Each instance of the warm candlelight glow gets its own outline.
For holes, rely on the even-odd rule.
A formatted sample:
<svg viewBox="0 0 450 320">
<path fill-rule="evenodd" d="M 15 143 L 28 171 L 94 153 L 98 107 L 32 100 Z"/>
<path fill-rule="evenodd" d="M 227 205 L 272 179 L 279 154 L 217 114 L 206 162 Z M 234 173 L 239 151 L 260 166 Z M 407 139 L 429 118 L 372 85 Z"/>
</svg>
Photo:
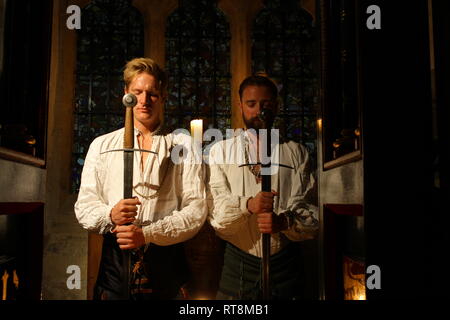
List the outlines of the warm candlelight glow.
<svg viewBox="0 0 450 320">
<path fill-rule="evenodd" d="M 346 256 L 344 256 L 343 263 L 344 297 L 345 300 L 366 300 L 365 275 L 365 267 L 364 262 L 356 260 Z"/>
<path fill-rule="evenodd" d="M 191 130 L 191 135 L 193 138 L 195 142 L 199 142 L 200 144 L 202 143 L 203 129 L 203 120 L 199 119 L 193 119 L 195 120 L 191 120 L 190 124 Z"/>
<path fill-rule="evenodd" d="M 322 119 L 320 118 L 318 119 L 317 120 L 317 126 L 320 131 L 322 128 Z"/>
</svg>

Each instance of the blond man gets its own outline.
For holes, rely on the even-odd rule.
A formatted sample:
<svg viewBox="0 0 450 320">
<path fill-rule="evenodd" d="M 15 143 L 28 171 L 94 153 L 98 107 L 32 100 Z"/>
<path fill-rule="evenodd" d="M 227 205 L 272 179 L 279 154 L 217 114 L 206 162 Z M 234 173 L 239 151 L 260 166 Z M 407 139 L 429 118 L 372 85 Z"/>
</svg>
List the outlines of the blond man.
<svg viewBox="0 0 450 320">
<path fill-rule="evenodd" d="M 164 71 L 151 59 L 143 58 L 136 58 L 127 63 L 124 70 L 125 93 L 133 93 L 137 98 L 137 105 L 133 108 L 134 120 L 134 144 L 139 149 L 148 150 L 152 152 L 134 151 L 133 198 L 123 200 L 123 154 L 119 152 L 106 152 L 123 148 L 124 128 L 96 138 L 91 144 L 86 158 L 82 174 L 80 190 L 75 207 L 76 216 L 82 227 L 92 232 L 103 234 L 104 239 L 99 273 L 94 294 L 94 299 L 121 299 L 123 290 L 122 280 L 123 264 L 121 250 L 133 250 L 132 260 L 135 273 L 131 278 L 134 282 L 130 284 L 136 293 L 132 297 L 138 299 L 174 299 L 178 294 L 180 288 L 187 279 L 188 271 L 181 243 L 191 238 L 199 231 L 207 216 L 207 211 L 201 163 L 193 161 L 181 161 L 174 163 L 171 158 L 171 152 L 176 145 L 182 145 L 188 150 L 187 154 L 194 154 L 190 137 L 183 134 L 168 133 L 163 127 L 163 108 L 167 95 L 167 78 Z M 142 283 L 142 287 L 136 288 L 136 283 Z"/>
</svg>

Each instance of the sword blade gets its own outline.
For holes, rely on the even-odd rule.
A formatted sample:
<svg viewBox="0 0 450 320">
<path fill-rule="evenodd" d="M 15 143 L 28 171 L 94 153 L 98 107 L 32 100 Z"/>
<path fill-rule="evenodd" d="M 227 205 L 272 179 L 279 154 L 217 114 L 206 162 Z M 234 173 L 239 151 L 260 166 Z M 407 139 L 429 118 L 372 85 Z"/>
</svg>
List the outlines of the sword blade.
<svg viewBox="0 0 450 320">
<path fill-rule="evenodd" d="M 263 299 L 266 300 L 270 300 L 270 253 L 271 239 L 271 235 L 269 234 L 263 234 L 262 239 L 263 243 L 263 252 L 262 263 L 263 271 L 262 269 L 263 275 L 262 281 L 263 291 Z"/>
<path fill-rule="evenodd" d="M 271 234 L 263 234 L 262 237 L 262 282 L 263 300 L 270 300 L 271 295 L 270 282 L 270 260 Z M 271 175 L 262 175 L 262 192 L 271 192 Z M 266 142 L 267 148 L 267 155 L 270 160 L 271 154 L 271 135 L 268 133 Z M 271 168 L 271 162 L 262 165 L 262 168 Z"/>
<path fill-rule="evenodd" d="M 125 199 L 132 198 L 133 184 L 133 162 L 134 156 L 133 151 L 124 151 L 123 157 L 124 161 L 124 181 L 123 198 Z M 129 284 L 131 263 L 131 256 L 129 250 L 123 250 L 123 275 L 122 280 L 123 278 L 123 293 L 124 299 L 129 300 L 130 294 L 129 290 L 130 290 Z"/>
</svg>

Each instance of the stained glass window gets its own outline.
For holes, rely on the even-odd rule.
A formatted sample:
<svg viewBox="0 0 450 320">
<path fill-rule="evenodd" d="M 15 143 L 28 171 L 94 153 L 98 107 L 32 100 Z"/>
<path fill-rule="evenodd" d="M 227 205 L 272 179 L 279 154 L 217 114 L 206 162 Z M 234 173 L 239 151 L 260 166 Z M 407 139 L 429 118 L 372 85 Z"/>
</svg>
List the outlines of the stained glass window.
<svg viewBox="0 0 450 320">
<path fill-rule="evenodd" d="M 316 113 L 318 102 L 318 81 L 317 60 L 318 56 L 316 30 L 313 25 L 311 14 L 300 7 L 297 0 L 265 0 L 263 9 L 257 15 L 254 22 L 252 32 L 252 72 L 265 72 L 278 83 L 280 96 L 280 109 L 274 127 L 279 128 L 281 133 L 288 138 L 301 143 L 314 155 L 316 148 Z"/>
<path fill-rule="evenodd" d="M 127 61 L 144 54 L 144 27 L 142 15 L 136 8 L 132 7 L 129 0 L 94 0 L 82 10 L 81 28 L 78 32 L 77 45 L 77 58 L 76 75 L 74 141 L 72 161 L 72 192 L 78 192 L 82 168 L 90 143 L 96 137 L 123 127 L 124 109 L 121 103 L 124 87 L 122 76 L 123 67 Z"/>
<path fill-rule="evenodd" d="M 181 0 L 179 7 L 167 18 L 166 41 L 166 70 L 169 76 L 169 95 L 165 110 L 165 122 L 171 129 L 182 128 L 189 129 L 189 120 L 200 117 L 204 120 L 204 128 L 212 127 L 224 130 L 230 127 L 231 116 L 230 73 L 230 49 L 229 44 L 230 40 L 229 25 L 225 16 L 217 7 L 216 1 L 206 0 Z"/>
</svg>

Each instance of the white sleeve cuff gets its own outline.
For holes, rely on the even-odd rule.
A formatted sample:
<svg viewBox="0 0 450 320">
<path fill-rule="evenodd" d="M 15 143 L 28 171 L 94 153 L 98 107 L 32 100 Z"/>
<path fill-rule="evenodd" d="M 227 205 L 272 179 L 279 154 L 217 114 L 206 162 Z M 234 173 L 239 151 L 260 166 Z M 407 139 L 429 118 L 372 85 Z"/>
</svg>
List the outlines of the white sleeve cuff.
<svg viewBox="0 0 450 320">
<path fill-rule="evenodd" d="M 251 214 L 248 209 L 247 206 L 247 204 L 248 200 L 252 197 L 248 197 L 242 196 L 240 198 L 239 196 L 240 205 L 239 203 L 240 210 L 245 214 L 251 215 L 249 214 Z"/>
<path fill-rule="evenodd" d="M 152 230 L 150 226 L 145 226 L 141 228 L 144 236 L 145 242 L 145 244 L 149 244 L 153 239 L 153 235 Z"/>
<path fill-rule="evenodd" d="M 108 204 L 105 216 L 105 225 L 106 223 L 105 231 L 108 232 L 112 232 L 112 231 L 115 227 L 116 226 L 113 222 L 111 218 L 111 213 L 113 206 L 109 206 Z"/>
</svg>

